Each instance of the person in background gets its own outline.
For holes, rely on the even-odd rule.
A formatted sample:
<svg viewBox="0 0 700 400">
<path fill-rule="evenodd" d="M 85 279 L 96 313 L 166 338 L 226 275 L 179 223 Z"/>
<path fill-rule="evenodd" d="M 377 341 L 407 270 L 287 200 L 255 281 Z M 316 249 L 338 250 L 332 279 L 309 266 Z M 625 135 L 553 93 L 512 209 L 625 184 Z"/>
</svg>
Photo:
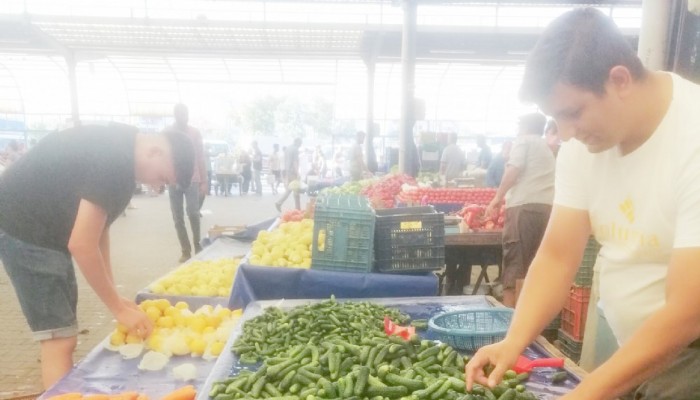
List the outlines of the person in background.
<svg viewBox="0 0 700 400">
<path fill-rule="evenodd" d="M 204 158 L 207 176 L 206 178 L 207 184 L 206 193 L 200 197 L 200 203 L 199 207 L 200 215 L 200 219 L 202 216 L 201 210 L 207 195 L 211 195 L 211 185 L 213 173 L 212 168 L 212 149 L 205 146 L 204 151 Z"/>
<path fill-rule="evenodd" d="M 466 165 L 466 161 L 464 153 L 461 148 L 457 145 L 458 137 L 457 133 L 451 133 L 449 136 L 449 145 L 444 148 L 441 158 L 439 174 L 443 178 L 445 183 L 449 182 L 456 178 L 460 177 Z"/>
<path fill-rule="evenodd" d="M 370 174 L 365 164 L 362 147 L 365 137 L 365 133 L 359 130 L 356 134 L 356 138 L 355 142 L 351 148 L 350 154 L 349 167 L 351 178 L 351 180 L 356 181 L 361 180 L 366 174 Z"/>
<path fill-rule="evenodd" d="M 609 16 L 595 8 L 578 8 L 560 15 L 546 28 L 528 58 L 520 91 L 521 100 L 534 103 L 556 120 L 563 143 L 557 157 L 555 203 L 545 236 L 529 271 L 506 338 L 499 343 L 481 348 L 467 367 L 468 382 L 496 384 L 506 370 L 560 310 L 567 298 L 591 234 L 602 245 L 596 261 L 591 301 L 599 304 L 620 348 L 560 400 L 607 400 L 611 399 L 668 400 L 698 399 L 700 360 L 700 206 L 700 114 L 698 110 L 700 86 L 673 73 L 646 69 L 628 39 Z M 487 378 L 482 367 L 492 363 L 494 370 Z"/>
<path fill-rule="evenodd" d="M 250 155 L 247 150 L 242 150 L 239 155 L 238 160 L 238 164 L 242 180 L 241 195 L 247 195 L 249 191 L 252 175 L 252 161 Z"/>
<path fill-rule="evenodd" d="M 370 132 L 367 136 L 366 140 L 367 140 L 369 145 L 368 147 L 368 151 L 366 159 L 367 159 L 367 169 L 370 174 L 374 174 L 379 170 L 378 165 L 376 153 L 374 147 L 373 134 Z"/>
<path fill-rule="evenodd" d="M 192 141 L 195 154 L 195 161 L 192 179 L 192 184 L 185 188 L 173 183 L 168 187 L 171 210 L 177 234 L 181 248 L 181 255 L 179 262 L 184 262 L 191 258 L 193 246 L 195 254 L 201 251 L 200 238 L 200 215 L 199 211 L 203 196 L 206 196 L 207 186 L 207 170 L 205 164 L 203 139 L 199 131 L 195 128 L 189 125 L 189 112 L 187 106 L 181 103 L 174 106 L 174 113 L 175 123 L 167 129 L 183 133 Z M 192 233 L 192 246 L 190 244 L 184 217 L 186 203 L 186 213 L 189 220 Z"/>
<path fill-rule="evenodd" d="M 496 188 L 500 185 L 505 169 L 513 142 L 509 140 L 502 144 L 501 152 L 493 158 L 487 170 L 485 182 L 486 187 L 491 187 Z"/>
<path fill-rule="evenodd" d="M 281 176 L 282 182 L 286 182 L 286 160 L 287 146 L 283 146 L 280 155 Z"/>
<path fill-rule="evenodd" d="M 272 194 L 278 194 L 278 187 L 281 180 L 281 167 L 279 149 L 279 144 L 275 143 L 273 146 L 273 151 L 269 159 L 270 169 L 273 176 L 273 180 L 271 183 Z"/>
<path fill-rule="evenodd" d="M 260 149 L 259 149 L 257 141 L 252 141 L 252 172 L 253 176 L 254 190 L 257 195 L 262 195 L 262 182 L 261 178 L 263 166 L 263 155 Z"/>
<path fill-rule="evenodd" d="M 222 154 L 221 152 L 214 161 L 214 172 L 217 182 L 217 194 L 221 194 L 227 196 L 230 194 L 233 183 L 239 174 L 235 170 L 236 164 L 236 160 L 227 148 Z"/>
<path fill-rule="evenodd" d="M 136 127 L 113 124 L 109 126 L 82 126 L 50 134 L 39 142 L 0 177 L 0 258 L 14 289 L 34 339 L 40 343 L 42 381 L 45 388 L 49 388 L 72 369 L 78 332 L 77 309 L 78 291 L 73 261 L 74 259 L 87 282 L 120 325 L 124 326 L 131 336 L 146 338 L 152 330 L 152 323 L 133 301 L 119 295 L 110 258 L 110 227 L 126 207 L 135 189 L 135 182 L 156 186 L 169 184 L 187 188 L 192 178 L 195 158 L 192 141 L 180 132 L 168 131 L 155 135 L 139 133 Z"/>
<path fill-rule="evenodd" d="M 516 303 L 515 293 L 516 281 L 524 278 L 540 244 L 550 215 L 554 193 L 554 178 L 555 162 L 551 151 L 542 137 L 547 117 L 539 113 L 532 113 L 520 117 L 518 126 L 519 132 L 510 152 L 505 171 L 495 196 L 486 209 L 486 216 L 496 213 L 505 200 L 506 209 L 503 236 L 503 270 L 502 274 L 503 296 L 503 304 L 512 308 Z"/>
<path fill-rule="evenodd" d="M 335 151 L 333 158 L 334 164 L 334 178 L 341 178 L 343 175 L 343 170 L 342 172 L 344 160 L 343 153 L 343 149 L 344 148 L 340 147 Z"/>
<path fill-rule="evenodd" d="M 561 140 L 558 135 L 558 128 L 555 120 L 551 119 L 547 122 L 545 130 L 545 139 L 548 145 L 552 151 L 555 157 L 557 156 L 561 145 Z"/>
<path fill-rule="evenodd" d="M 490 146 L 487 144 L 485 136 L 479 135 L 477 138 L 477 145 L 480 150 L 477 164 L 477 168 L 483 169 L 487 169 L 491 162 L 492 158 L 492 152 Z"/>
<path fill-rule="evenodd" d="M 292 186 L 300 184 L 300 174 L 299 153 L 302 142 L 302 138 L 296 138 L 291 146 L 287 146 L 286 153 L 284 157 L 285 163 L 285 177 L 286 185 L 285 192 L 281 198 L 277 201 L 275 205 L 278 212 L 281 212 L 281 208 L 291 193 L 294 193 L 295 208 L 301 210 L 299 189 Z"/>
<path fill-rule="evenodd" d="M 326 161 L 321 146 L 317 145 L 313 155 L 312 166 L 312 175 L 316 175 L 321 178 L 325 177 L 326 173 Z"/>
</svg>

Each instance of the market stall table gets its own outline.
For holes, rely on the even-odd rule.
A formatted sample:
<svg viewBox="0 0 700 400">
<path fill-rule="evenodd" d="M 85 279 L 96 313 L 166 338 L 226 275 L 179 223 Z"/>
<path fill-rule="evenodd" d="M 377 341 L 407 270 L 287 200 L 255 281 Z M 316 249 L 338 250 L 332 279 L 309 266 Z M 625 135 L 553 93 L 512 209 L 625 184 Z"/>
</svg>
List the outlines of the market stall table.
<svg viewBox="0 0 700 400">
<path fill-rule="evenodd" d="M 339 298 L 399 297 L 400 296 L 434 296 L 438 294 L 438 277 L 432 272 L 419 275 L 404 275 L 394 274 L 338 272 L 321 270 L 277 267 L 262 267 L 241 263 L 237 272 L 229 303 L 230 308 L 244 308 L 250 303 L 258 300 L 285 299 L 315 299 L 328 298 L 333 294 Z"/>
<path fill-rule="evenodd" d="M 199 357 L 183 356 L 173 357 L 162 371 L 144 371 L 137 369 L 142 357 L 124 360 L 119 352 L 107 350 L 104 346 L 110 341 L 108 337 L 97 346 L 64 377 L 40 396 L 38 400 L 43 400 L 63 393 L 78 392 L 86 394 L 115 394 L 128 391 L 135 391 L 146 394 L 152 399 L 158 399 L 178 388 L 190 383 L 197 388 L 202 387 L 207 377 L 215 364 L 214 360 L 205 360 Z M 197 377 L 194 381 L 184 382 L 174 378 L 172 369 L 186 363 L 193 363 L 197 369 Z"/>
<path fill-rule="evenodd" d="M 425 297 L 357 299 L 348 299 L 348 301 L 368 301 L 390 307 L 394 307 L 411 316 L 412 319 L 428 319 L 442 312 L 503 306 L 490 296 L 461 296 L 459 297 Z M 587 373 L 569 359 L 565 359 L 565 369 L 567 373 L 567 378 L 561 385 L 553 386 L 551 382 L 551 376 L 556 370 L 548 368 L 542 368 L 534 371 L 526 384 L 527 389 L 535 393 L 540 400 L 553 400 L 571 391 Z M 242 334 L 242 327 L 245 322 L 263 313 L 264 309 L 271 307 L 276 307 L 287 310 L 294 307 L 322 301 L 323 300 L 283 300 L 257 301 L 250 304 L 246 309 L 239 323 L 232 332 L 225 348 L 231 348 L 236 339 Z M 233 352 L 224 352 L 218 359 L 207 380 L 198 392 L 197 400 L 210 400 L 208 395 L 214 382 L 221 380 L 236 374 L 242 369 L 247 369 L 239 363 L 238 358 Z M 529 358 L 566 357 L 541 336 L 526 349 L 524 355 Z M 428 332 L 420 332 L 426 339 L 436 339 Z"/>
<path fill-rule="evenodd" d="M 445 273 L 441 278 L 441 287 L 447 295 L 458 295 L 463 294 L 463 287 L 469 284 L 473 265 L 481 266 L 481 272 L 471 294 L 476 294 L 483 280 L 489 282 L 487 271 L 488 265 L 498 265 L 500 275 L 502 260 L 502 231 L 477 232 L 461 233 L 452 229 L 446 229 L 445 236 L 445 258 L 446 266 Z"/>
</svg>

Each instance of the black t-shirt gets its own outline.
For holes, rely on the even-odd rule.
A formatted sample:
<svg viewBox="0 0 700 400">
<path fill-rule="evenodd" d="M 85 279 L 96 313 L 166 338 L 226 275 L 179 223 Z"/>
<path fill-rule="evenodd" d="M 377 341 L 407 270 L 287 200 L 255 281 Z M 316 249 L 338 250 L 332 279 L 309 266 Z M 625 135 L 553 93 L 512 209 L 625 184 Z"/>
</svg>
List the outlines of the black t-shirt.
<svg viewBox="0 0 700 400">
<path fill-rule="evenodd" d="M 40 246 L 67 252 L 67 246 L 77 213 L 80 200 L 85 199 L 101 207 L 107 213 L 107 225 L 111 224 L 126 208 L 135 189 L 134 158 L 135 127 L 116 125 L 107 127 L 97 126 L 84 126 L 50 134 L 42 140 L 0 176 L 0 228 L 13 237 Z"/>
</svg>

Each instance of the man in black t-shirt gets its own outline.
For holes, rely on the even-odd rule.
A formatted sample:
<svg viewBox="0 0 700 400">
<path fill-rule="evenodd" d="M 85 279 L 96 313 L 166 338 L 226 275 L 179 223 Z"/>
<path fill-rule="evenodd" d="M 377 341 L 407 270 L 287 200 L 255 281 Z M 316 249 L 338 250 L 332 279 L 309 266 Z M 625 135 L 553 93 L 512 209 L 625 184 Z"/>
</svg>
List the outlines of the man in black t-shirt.
<svg viewBox="0 0 700 400">
<path fill-rule="evenodd" d="M 77 286 L 71 257 L 75 259 L 86 280 L 117 320 L 133 335 L 148 337 L 153 325 L 145 314 L 138 309 L 135 303 L 120 296 L 116 290 L 110 260 L 109 227 L 127 206 L 135 188 L 135 182 L 157 186 L 176 182 L 184 187 L 189 185 L 192 175 L 194 155 L 190 139 L 180 133 L 170 132 L 157 135 L 143 135 L 133 127 L 115 124 L 107 127 L 84 126 L 50 134 L 0 176 L 0 258 L 13 285 L 24 314 L 36 340 L 40 342 L 43 384 L 47 389 L 72 368 L 78 330 L 76 316 Z"/>
</svg>

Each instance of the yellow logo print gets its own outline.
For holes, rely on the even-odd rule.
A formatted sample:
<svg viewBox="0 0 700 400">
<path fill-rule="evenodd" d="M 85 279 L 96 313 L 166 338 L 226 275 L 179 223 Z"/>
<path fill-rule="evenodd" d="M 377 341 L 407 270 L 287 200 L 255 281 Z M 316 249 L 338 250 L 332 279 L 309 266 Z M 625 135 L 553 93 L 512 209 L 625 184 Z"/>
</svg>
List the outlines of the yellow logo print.
<svg viewBox="0 0 700 400">
<path fill-rule="evenodd" d="M 619 205 L 619 209 L 630 223 L 634 223 L 635 216 L 634 215 L 634 204 L 632 200 L 628 197 L 626 200 Z"/>
</svg>

